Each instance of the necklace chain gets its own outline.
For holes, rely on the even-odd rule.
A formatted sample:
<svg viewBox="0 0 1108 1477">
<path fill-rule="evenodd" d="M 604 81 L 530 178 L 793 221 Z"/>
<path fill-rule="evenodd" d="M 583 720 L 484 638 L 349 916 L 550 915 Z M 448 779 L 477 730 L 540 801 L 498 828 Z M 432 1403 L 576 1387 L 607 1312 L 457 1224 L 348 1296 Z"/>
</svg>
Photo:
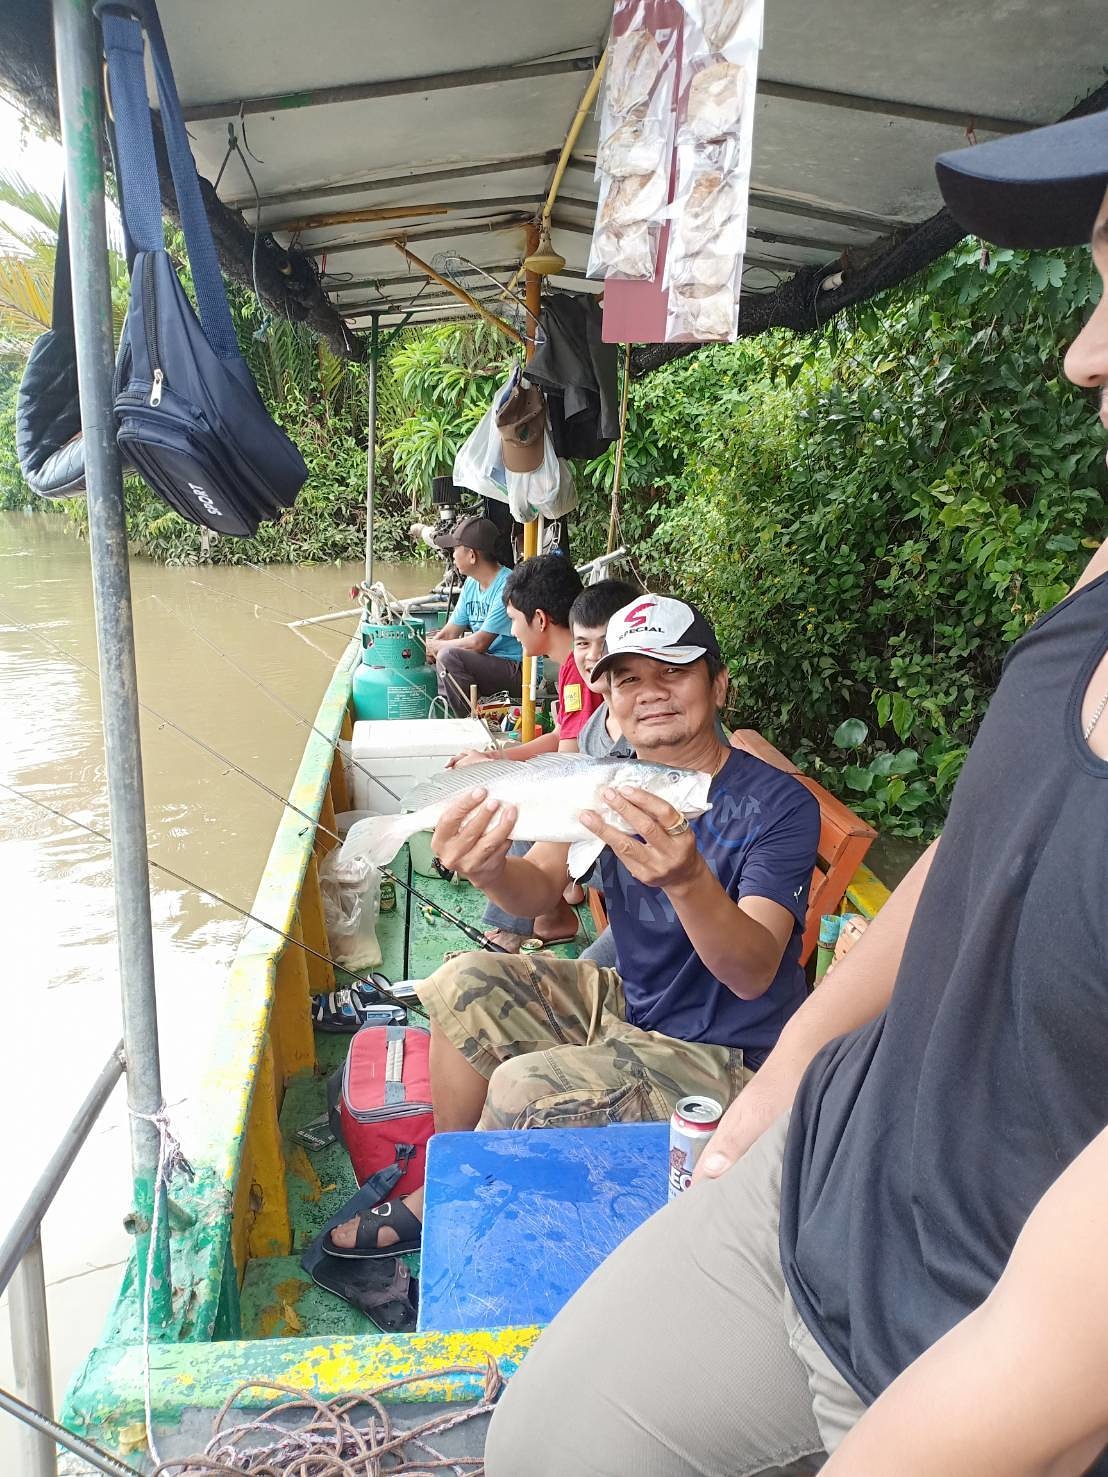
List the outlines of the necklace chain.
<svg viewBox="0 0 1108 1477">
<path fill-rule="evenodd" d="M 1108 691 L 1106 691 L 1097 706 L 1084 730 L 1083 736 L 1086 742 L 1088 741 L 1108 706 Z"/>
</svg>

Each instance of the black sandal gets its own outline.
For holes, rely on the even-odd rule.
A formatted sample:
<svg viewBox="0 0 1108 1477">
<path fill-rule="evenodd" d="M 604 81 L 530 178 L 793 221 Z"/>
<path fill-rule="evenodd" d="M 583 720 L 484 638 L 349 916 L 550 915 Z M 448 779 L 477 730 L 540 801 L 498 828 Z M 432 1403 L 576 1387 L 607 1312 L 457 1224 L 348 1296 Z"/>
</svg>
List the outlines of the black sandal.
<svg viewBox="0 0 1108 1477">
<path fill-rule="evenodd" d="M 420 1251 L 423 1224 L 401 1200 L 392 1200 L 375 1206 L 371 1209 L 358 1215 L 358 1224 L 354 1246 L 349 1248 L 337 1246 L 329 1232 L 322 1241 L 322 1249 L 333 1257 L 354 1260 L 369 1260 L 385 1257 L 394 1257 Z M 378 1245 L 379 1231 L 389 1224 L 401 1239 L 384 1247 Z"/>
<path fill-rule="evenodd" d="M 412 1277 L 406 1264 L 396 1259 L 390 1264 L 384 1259 L 358 1267 L 345 1266 L 325 1256 L 319 1256 L 308 1269 L 316 1285 L 344 1299 L 385 1333 L 413 1332 L 416 1326 L 418 1303 L 418 1281 Z"/>
</svg>

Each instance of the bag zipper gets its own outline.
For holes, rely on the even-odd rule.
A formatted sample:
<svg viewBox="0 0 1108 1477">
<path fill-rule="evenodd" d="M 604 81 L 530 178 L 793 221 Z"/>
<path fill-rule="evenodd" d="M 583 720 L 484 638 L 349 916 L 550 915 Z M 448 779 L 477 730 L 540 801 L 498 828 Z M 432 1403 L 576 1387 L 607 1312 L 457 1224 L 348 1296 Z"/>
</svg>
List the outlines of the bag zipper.
<svg viewBox="0 0 1108 1477">
<path fill-rule="evenodd" d="M 152 387 L 148 403 L 152 408 L 160 405 L 164 380 L 163 370 L 159 367 L 161 358 L 157 335 L 157 319 L 154 286 L 154 269 L 153 254 L 148 252 L 143 258 L 143 308 L 144 328 L 149 359 L 152 367 Z"/>
</svg>

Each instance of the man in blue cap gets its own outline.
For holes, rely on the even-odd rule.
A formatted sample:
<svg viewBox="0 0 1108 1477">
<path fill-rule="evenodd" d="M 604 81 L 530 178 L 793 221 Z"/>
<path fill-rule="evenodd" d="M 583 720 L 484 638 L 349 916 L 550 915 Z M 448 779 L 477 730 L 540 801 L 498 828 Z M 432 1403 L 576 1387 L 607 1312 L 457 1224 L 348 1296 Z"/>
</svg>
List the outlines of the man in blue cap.
<svg viewBox="0 0 1108 1477">
<path fill-rule="evenodd" d="M 750 1477 L 833 1451 L 826 1477 L 1065 1477 L 1108 1473 L 1108 1256 L 1108 564 L 1106 540 L 1070 595 L 1016 643 L 952 798 L 945 834 L 921 858 L 848 958 L 786 1025 L 776 1048 L 724 1117 L 689 1192 L 644 1225 L 605 1262 L 529 1353 L 492 1422 L 487 1447 L 488 1476 Z M 1046 248 L 1088 242 L 1108 289 L 1108 114 L 1103 113 L 942 156 L 937 173 L 950 211 L 973 232 L 1001 246 Z M 1108 292 L 1066 355 L 1067 377 L 1097 392 L 1108 429 Z"/>
</svg>

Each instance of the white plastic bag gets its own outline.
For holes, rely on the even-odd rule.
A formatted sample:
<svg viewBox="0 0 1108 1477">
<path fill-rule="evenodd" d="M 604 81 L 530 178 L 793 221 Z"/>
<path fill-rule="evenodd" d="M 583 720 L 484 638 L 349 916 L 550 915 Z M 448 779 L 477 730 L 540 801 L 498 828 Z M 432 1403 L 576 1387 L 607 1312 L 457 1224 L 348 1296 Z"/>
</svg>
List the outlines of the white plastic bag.
<svg viewBox="0 0 1108 1477">
<path fill-rule="evenodd" d="M 380 873 L 354 849 L 344 857 L 348 845 L 345 840 L 342 847 L 329 853 L 320 865 L 319 872 L 324 917 L 332 959 L 341 966 L 361 970 L 376 968 L 383 960 L 376 932 L 380 903 Z M 356 831 L 359 822 L 355 822 L 350 831 Z"/>
<path fill-rule="evenodd" d="M 569 463 L 557 457 L 549 431 L 545 433 L 543 463 L 533 471 L 524 473 L 506 472 L 508 500 L 514 519 L 525 524 L 540 516 L 546 519 L 559 518 L 576 508 L 578 499 Z"/>
<path fill-rule="evenodd" d="M 495 397 L 493 403 L 458 451 L 453 467 L 452 480 L 455 485 L 465 487 L 478 494 L 502 502 L 508 502 L 507 474 L 503 464 L 501 434 L 495 423 L 496 411 L 511 388 L 512 380 L 508 380 Z"/>
</svg>

